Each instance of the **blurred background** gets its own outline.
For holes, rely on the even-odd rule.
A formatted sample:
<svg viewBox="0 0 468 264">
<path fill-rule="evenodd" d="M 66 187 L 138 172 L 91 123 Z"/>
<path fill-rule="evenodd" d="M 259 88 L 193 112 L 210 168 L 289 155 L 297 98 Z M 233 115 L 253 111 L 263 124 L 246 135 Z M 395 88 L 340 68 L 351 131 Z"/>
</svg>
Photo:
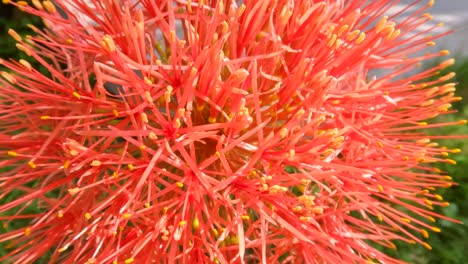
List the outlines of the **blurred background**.
<svg viewBox="0 0 468 264">
<path fill-rule="evenodd" d="M 387 253 L 409 262 L 417 264 L 439 264 L 452 263 L 457 264 L 468 263 L 468 150 L 465 146 L 468 140 L 455 140 L 440 141 L 441 144 L 451 148 L 459 148 L 463 149 L 462 153 L 450 157 L 458 162 L 457 166 L 440 164 L 440 169 L 445 171 L 454 178 L 458 185 L 448 190 L 440 190 L 439 193 L 450 203 L 449 207 L 437 209 L 440 213 L 464 222 L 466 224 L 460 225 L 445 221 L 439 221 L 438 225 L 442 227 L 442 233 L 432 233 L 428 241 L 434 249 L 430 251 L 418 245 L 410 245 L 402 243 L 397 243 L 398 250 L 388 250 Z M 430 12 L 434 18 L 427 26 L 443 23 L 436 31 L 443 32 L 453 29 L 453 33 L 440 39 L 435 47 L 437 50 L 448 49 L 452 51 L 452 56 L 456 58 L 456 64 L 440 73 L 443 75 L 447 72 L 452 71 L 456 72 L 456 81 L 458 85 L 458 95 L 463 96 L 464 100 L 455 104 L 454 108 L 459 112 L 453 115 L 441 117 L 439 121 L 453 121 L 468 118 L 468 0 L 440 0 L 435 2 Z M 0 3 L 0 58 L 6 59 L 11 58 L 17 60 L 23 58 L 24 53 L 17 51 L 14 40 L 7 33 L 9 28 L 15 29 L 19 34 L 24 36 L 32 33 L 27 24 L 41 25 L 41 19 L 23 13 L 12 6 Z M 443 127 L 438 131 L 430 132 L 436 134 L 460 134 L 468 135 L 468 126 Z M 5 226 L 0 223 L 0 234 L 26 223 L 15 223 Z M 414 0 L 401 0 L 399 4 L 392 9 L 396 11 Z M 6 253 L 9 246 L 4 243 L 0 245 L 0 256 Z M 438 61 L 433 61 L 421 67 L 429 67 Z M 0 202 L 2 203 L 13 197 L 5 197 Z M 45 256 L 40 263 L 47 263 L 47 257 Z M 6 69 L 0 65 L 0 70 Z M 31 207 L 31 211 L 38 210 Z M 427 4 L 425 0 L 421 4 Z"/>
</svg>

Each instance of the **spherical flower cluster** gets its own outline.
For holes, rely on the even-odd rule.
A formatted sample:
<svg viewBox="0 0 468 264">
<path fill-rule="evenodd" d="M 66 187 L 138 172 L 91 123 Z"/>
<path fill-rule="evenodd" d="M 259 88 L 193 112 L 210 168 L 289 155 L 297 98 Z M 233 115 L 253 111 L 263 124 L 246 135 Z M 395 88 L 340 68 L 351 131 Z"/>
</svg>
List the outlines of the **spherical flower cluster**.
<svg viewBox="0 0 468 264">
<path fill-rule="evenodd" d="M 430 79 L 441 69 L 453 63 L 451 58 L 432 68 L 415 72 L 421 61 L 448 55 L 447 51 L 425 54 L 419 53 L 441 35 L 429 36 L 433 28 L 423 28 L 431 17 L 425 10 L 433 4 L 416 2 L 411 6 L 395 12 L 397 0 L 368 1 L 364 0 L 247 0 L 243 1 L 171 0 L 80 0 L 46 1 L 33 0 L 31 7 L 24 1 L 10 2 L 19 8 L 43 19 L 45 26 L 43 30 L 30 26 L 36 34 L 22 38 L 12 28 L 8 33 L 17 41 L 16 48 L 28 56 L 27 60 L 0 60 L 9 71 L 1 72 L 0 89 L 0 214 L 4 226 L 20 219 L 28 225 L 0 235 L 0 242 L 7 242 L 11 252 L 0 260 L 31 264 L 45 254 L 50 254 L 49 261 L 63 263 L 360 263 L 401 263 L 376 249 L 377 244 L 394 249 L 396 240 L 421 244 L 430 249 L 424 239 L 432 232 L 441 231 L 432 222 L 444 217 L 432 211 L 433 207 L 448 205 L 433 189 L 452 185 L 451 178 L 436 168 L 438 163 L 455 163 L 446 156 L 460 150 L 441 147 L 431 140 L 450 136 L 426 136 L 426 129 L 461 124 L 466 122 L 436 123 L 434 117 L 452 112 L 451 103 L 460 100 L 454 93 L 453 74 Z M 27 211 L 33 205 L 40 213 Z"/>
</svg>

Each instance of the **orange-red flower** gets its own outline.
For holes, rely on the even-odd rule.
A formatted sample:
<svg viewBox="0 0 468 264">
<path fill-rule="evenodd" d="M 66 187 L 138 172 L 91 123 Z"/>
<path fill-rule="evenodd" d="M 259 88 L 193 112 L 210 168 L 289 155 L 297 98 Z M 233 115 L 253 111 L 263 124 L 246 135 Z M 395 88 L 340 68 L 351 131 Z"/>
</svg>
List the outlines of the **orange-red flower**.
<svg viewBox="0 0 468 264">
<path fill-rule="evenodd" d="M 51 251 L 50 262 L 75 263 L 357 263 L 365 262 L 400 263 L 375 248 L 376 243 L 394 249 L 393 241 L 400 240 L 430 247 L 424 240 L 431 231 L 441 231 L 432 223 L 437 218 L 446 218 L 432 211 L 432 207 L 448 205 L 432 190 L 452 185 L 452 179 L 436 168 L 437 162 L 455 163 L 446 155 L 460 151 L 438 146 L 432 139 L 452 136 L 425 136 L 426 129 L 466 123 L 435 123 L 433 117 L 452 112 L 450 103 L 458 101 L 450 74 L 434 80 L 428 78 L 454 61 L 450 59 L 435 67 L 415 73 L 414 69 L 424 60 L 448 55 L 447 51 L 422 56 L 419 52 L 441 35 L 429 36 L 430 29 L 418 31 L 431 17 L 424 11 L 432 4 L 423 5 L 415 0 L 415 9 L 390 12 L 398 1 L 336 0 L 321 1 L 299 0 L 224 1 L 80 0 L 49 1 L 33 1 L 34 7 L 24 5 L 24 0 L 14 3 L 26 11 L 43 18 L 47 27 L 24 39 L 11 29 L 9 34 L 16 39 L 18 49 L 29 56 L 29 60 L 1 61 L 10 71 L 2 73 L 0 84 L 0 166 L 5 169 L 0 175 L 1 220 L 6 224 L 20 219 L 27 220 L 28 226 L 0 235 L 0 242 L 8 242 L 12 252 L 0 259 L 31 263 Z M 30 65 L 34 60 L 43 65 L 38 70 Z M 30 213 L 29 207 L 37 207 L 40 213 Z"/>
</svg>

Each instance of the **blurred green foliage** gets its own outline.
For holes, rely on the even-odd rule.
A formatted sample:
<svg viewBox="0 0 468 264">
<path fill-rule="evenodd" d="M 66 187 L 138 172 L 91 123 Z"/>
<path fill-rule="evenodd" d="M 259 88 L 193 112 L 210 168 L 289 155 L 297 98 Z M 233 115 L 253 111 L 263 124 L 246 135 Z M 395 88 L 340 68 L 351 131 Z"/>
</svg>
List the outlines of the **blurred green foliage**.
<svg viewBox="0 0 468 264">
<path fill-rule="evenodd" d="M 464 224 L 460 225 L 444 220 L 437 222 L 442 228 L 442 233 L 431 233 L 427 242 L 434 248 L 431 252 L 419 245 L 411 245 L 404 243 L 396 243 L 398 250 L 387 252 L 391 255 L 415 264 L 460 264 L 468 262 L 468 225 Z M 458 184 L 452 188 L 438 191 L 446 200 L 450 202 L 450 206 L 443 208 L 437 208 L 436 211 L 445 215 L 459 220 L 468 224 L 468 148 L 463 147 L 468 140 L 442 140 L 438 142 L 450 148 L 458 148 L 463 149 L 462 153 L 452 155 L 451 158 L 457 161 L 457 166 L 442 164 L 438 167 L 453 177 Z M 13 28 L 22 36 L 33 33 L 26 25 L 31 24 L 40 26 L 41 22 L 39 18 L 26 15 L 12 6 L 0 4 L 0 51 L 0 58 L 6 59 L 11 58 L 18 60 L 25 57 L 24 53 L 18 51 L 15 46 L 15 42 L 7 33 L 9 28 Z M 456 93 L 468 99 L 468 59 L 458 59 L 456 64 L 440 72 L 441 76 L 450 71 L 457 72 L 456 79 L 458 89 Z M 459 112 L 455 114 L 439 117 L 439 121 L 449 122 L 468 118 L 468 101 L 464 100 L 455 104 L 454 108 Z M 449 134 L 468 135 L 468 125 L 446 127 L 431 131 L 428 133 L 441 134 Z M 21 221 L 15 221 L 5 225 L 0 225 L 0 233 L 23 227 L 28 224 Z M 33 200 L 26 211 L 33 214 L 39 212 L 36 204 Z M 0 200 L 0 203 L 5 203 L 21 195 L 20 191 Z M 0 245 L 0 257 L 8 252 L 8 245 L 4 243 Z M 47 255 L 41 260 L 36 263 L 47 263 Z M 0 173 L 5 170 L 5 168 L 0 168 Z M 5 70 L 1 64 L 0 70 Z"/>
</svg>

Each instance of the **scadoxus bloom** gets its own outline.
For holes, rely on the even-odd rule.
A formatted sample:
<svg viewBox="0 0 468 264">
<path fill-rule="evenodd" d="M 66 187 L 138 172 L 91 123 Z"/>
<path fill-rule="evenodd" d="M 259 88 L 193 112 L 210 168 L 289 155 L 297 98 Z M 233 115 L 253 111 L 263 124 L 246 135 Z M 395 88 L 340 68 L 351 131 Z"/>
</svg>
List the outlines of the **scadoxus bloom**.
<svg viewBox="0 0 468 264">
<path fill-rule="evenodd" d="M 396 239 L 431 247 L 425 241 L 430 232 L 441 231 L 433 222 L 444 217 L 432 211 L 433 207 L 448 205 L 434 190 L 451 186 L 453 180 L 437 168 L 438 163 L 455 163 L 446 156 L 460 150 L 441 147 L 431 140 L 453 136 L 426 136 L 426 129 L 462 124 L 467 122 L 436 123 L 436 116 L 451 113 L 451 103 L 458 101 L 450 74 L 434 80 L 428 78 L 454 62 L 451 58 L 432 68 L 414 73 L 420 62 L 449 55 L 447 51 L 421 55 L 422 51 L 441 35 L 429 35 L 431 28 L 418 31 L 431 17 L 425 10 L 432 5 L 415 1 L 413 9 L 406 8 L 399 12 L 389 11 L 398 1 L 337 0 L 321 1 L 301 0 L 219 1 L 85 0 L 33 1 L 30 7 L 23 1 L 11 2 L 25 11 L 43 18 L 46 27 L 25 38 L 10 30 L 19 50 L 29 56 L 25 61 L 1 60 L 9 70 L 1 73 L 0 88 L 0 166 L 6 169 L 0 174 L 1 219 L 5 226 L 22 218 L 27 225 L 0 235 L 0 242 L 9 242 L 10 253 L 0 259 L 29 264 L 49 252 L 51 263 L 256 263 L 401 263 L 375 248 L 376 243 L 392 249 Z M 38 208 L 38 213 L 30 213 L 29 207 Z M 33 60 L 42 66 L 34 68 Z"/>
</svg>

